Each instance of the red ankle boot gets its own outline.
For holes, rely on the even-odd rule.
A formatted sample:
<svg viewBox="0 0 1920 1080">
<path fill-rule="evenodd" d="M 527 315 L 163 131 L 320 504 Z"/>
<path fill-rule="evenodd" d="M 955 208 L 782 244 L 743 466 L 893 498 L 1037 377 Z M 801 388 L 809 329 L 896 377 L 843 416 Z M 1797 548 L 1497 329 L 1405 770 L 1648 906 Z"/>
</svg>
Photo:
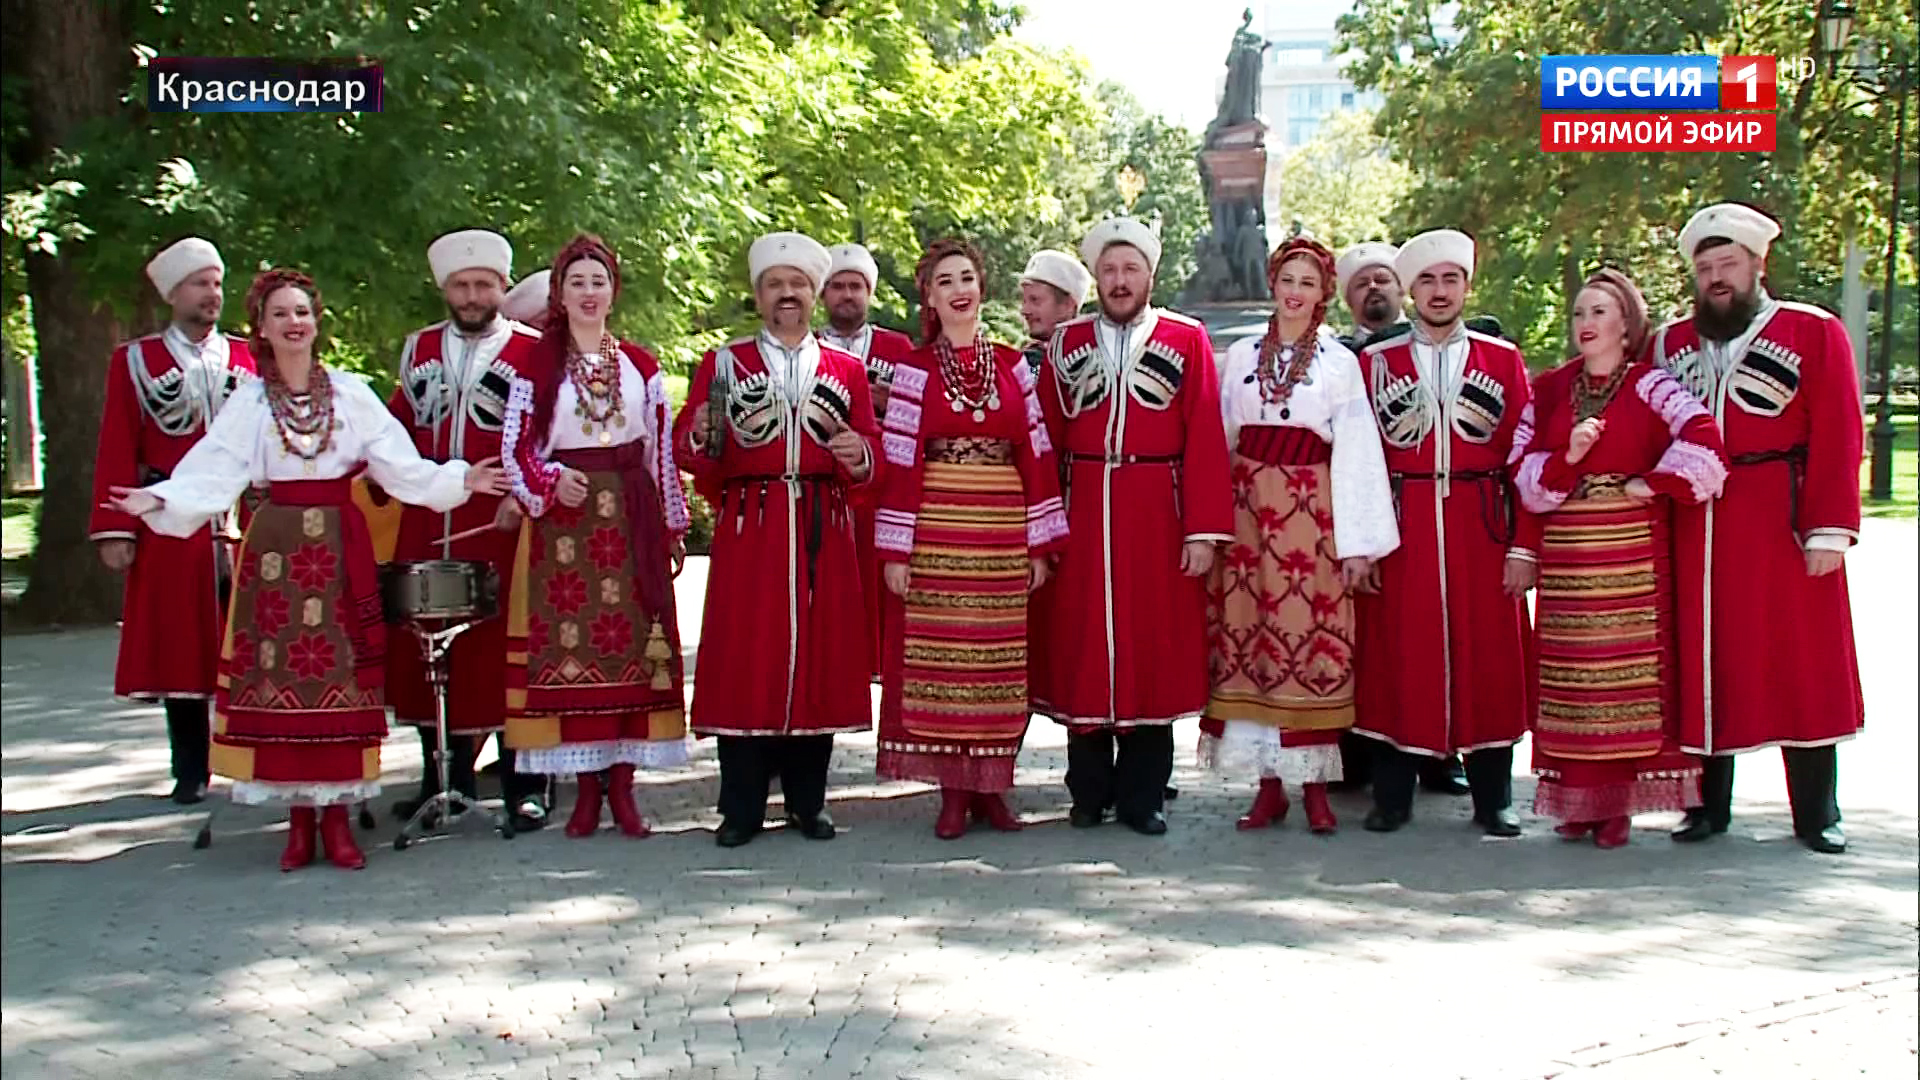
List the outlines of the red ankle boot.
<svg viewBox="0 0 1920 1080">
<path fill-rule="evenodd" d="M 634 800 L 633 788 L 635 768 L 630 764 L 617 764 L 610 769 L 610 783 L 606 791 L 606 801 L 617 826 L 624 835 L 635 838 L 644 838 L 651 835 L 651 830 L 642 817 Z"/>
<path fill-rule="evenodd" d="M 1311 783 L 1303 785 L 1302 802 L 1311 833 L 1320 834 L 1330 834 L 1336 831 L 1337 820 L 1327 800 L 1327 785 L 1323 783 Z"/>
<path fill-rule="evenodd" d="M 941 788 L 942 807 L 935 826 L 935 833 L 938 838 L 945 840 L 957 839 L 967 831 L 970 800 L 967 793 L 954 788 Z"/>
<path fill-rule="evenodd" d="M 1599 824 L 1594 834 L 1595 845 L 1606 850 L 1624 846 L 1630 841 L 1631 817 L 1621 816 L 1608 819 Z"/>
<path fill-rule="evenodd" d="M 352 827 L 345 803 L 326 806 L 320 813 L 319 832 L 329 861 L 340 868 L 356 870 L 364 867 L 367 861 L 353 838 Z"/>
<path fill-rule="evenodd" d="M 1238 830 L 1249 830 L 1267 827 L 1274 823 L 1284 821 L 1290 806 L 1281 781 L 1277 778 L 1268 777 L 1260 779 L 1258 792 L 1250 811 L 1235 822 Z"/>
<path fill-rule="evenodd" d="M 975 820 L 982 821 L 999 831 L 1019 831 L 1024 828 L 1024 824 L 1010 808 L 1005 801 L 1002 795 L 995 793 L 975 793 L 971 800 L 972 813 Z"/>
<path fill-rule="evenodd" d="M 575 838 L 583 838 L 591 835 L 598 827 L 601 803 L 604 795 L 600 774 L 596 772 L 577 773 L 578 791 L 573 810 L 564 829 L 566 835 Z"/>
<path fill-rule="evenodd" d="M 280 859 L 280 867 L 283 872 L 289 872 L 310 865 L 315 858 L 317 816 L 314 808 L 307 806 L 295 806 L 291 808 L 287 844 Z"/>
</svg>

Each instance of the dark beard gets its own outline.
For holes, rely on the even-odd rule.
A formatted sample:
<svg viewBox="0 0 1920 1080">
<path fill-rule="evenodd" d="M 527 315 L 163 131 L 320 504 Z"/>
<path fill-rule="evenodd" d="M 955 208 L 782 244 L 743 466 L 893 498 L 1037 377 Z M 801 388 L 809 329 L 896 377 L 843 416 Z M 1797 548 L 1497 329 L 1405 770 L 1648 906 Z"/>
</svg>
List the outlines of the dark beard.
<svg viewBox="0 0 1920 1080">
<path fill-rule="evenodd" d="M 1702 339 L 1722 344 L 1729 342 L 1746 332 L 1751 325 L 1761 305 L 1759 289 L 1735 294 L 1727 310 L 1723 313 L 1715 309 L 1709 298 L 1696 292 L 1694 312 L 1695 328 Z"/>
<path fill-rule="evenodd" d="M 1362 318 L 1375 325 L 1382 326 L 1392 321 L 1393 307 L 1389 299 L 1384 294 L 1370 294 L 1362 303 Z"/>
<path fill-rule="evenodd" d="M 475 334 L 487 330 L 494 322 L 498 313 L 498 308 L 490 308 L 479 322 L 470 323 L 462 318 L 456 309 L 449 308 L 450 318 L 458 331 L 467 334 Z"/>
</svg>

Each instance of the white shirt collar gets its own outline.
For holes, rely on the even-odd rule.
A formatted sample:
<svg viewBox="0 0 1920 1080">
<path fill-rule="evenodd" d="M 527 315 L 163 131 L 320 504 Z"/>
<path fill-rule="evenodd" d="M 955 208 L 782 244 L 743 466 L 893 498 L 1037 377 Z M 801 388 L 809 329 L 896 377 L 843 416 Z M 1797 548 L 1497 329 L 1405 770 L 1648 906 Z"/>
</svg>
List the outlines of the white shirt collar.
<svg viewBox="0 0 1920 1080">
<path fill-rule="evenodd" d="M 870 321 L 864 323 L 849 335 L 841 335 L 830 326 L 821 329 L 817 336 L 828 345 L 849 353 L 859 358 L 865 359 L 874 330 Z"/>
<path fill-rule="evenodd" d="M 785 345 L 763 326 L 758 341 L 761 354 L 771 374 L 787 388 L 789 400 L 796 400 L 801 385 L 818 369 L 820 342 L 810 331 L 797 346 L 791 347 Z"/>
<path fill-rule="evenodd" d="M 227 338 L 215 327 L 210 329 L 200 341 L 193 341 L 177 323 L 170 323 L 163 335 L 163 342 L 178 365 L 184 367 L 189 363 L 215 366 L 223 368 L 229 365 L 229 344 Z"/>
</svg>

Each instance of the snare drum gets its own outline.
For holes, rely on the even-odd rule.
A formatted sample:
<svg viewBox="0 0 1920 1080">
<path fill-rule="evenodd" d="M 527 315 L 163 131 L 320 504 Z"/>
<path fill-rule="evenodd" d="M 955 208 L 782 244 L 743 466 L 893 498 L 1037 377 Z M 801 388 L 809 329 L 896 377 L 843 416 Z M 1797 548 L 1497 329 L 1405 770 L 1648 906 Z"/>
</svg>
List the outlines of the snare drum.
<svg viewBox="0 0 1920 1080">
<path fill-rule="evenodd" d="M 488 618 L 498 613 L 499 578 L 497 569 L 486 561 L 424 560 L 392 563 L 381 567 L 383 607 L 386 621 L 392 625 L 413 621 L 448 621 Z"/>
</svg>

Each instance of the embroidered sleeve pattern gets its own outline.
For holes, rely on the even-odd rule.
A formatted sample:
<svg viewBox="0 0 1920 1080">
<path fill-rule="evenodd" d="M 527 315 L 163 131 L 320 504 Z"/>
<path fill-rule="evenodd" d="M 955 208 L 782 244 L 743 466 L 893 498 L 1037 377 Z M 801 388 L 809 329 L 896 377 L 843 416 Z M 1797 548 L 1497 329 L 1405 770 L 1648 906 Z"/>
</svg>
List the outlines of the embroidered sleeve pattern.
<svg viewBox="0 0 1920 1080">
<path fill-rule="evenodd" d="M 1640 377 L 1635 386 L 1637 395 L 1668 429 L 1672 441 L 1646 480 L 1657 492 L 1695 504 L 1720 496 L 1728 473 L 1722 441 L 1716 424 L 1705 408 L 1678 380 L 1657 368 Z"/>
<path fill-rule="evenodd" d="M 1035 556 L 1063 546 L 1068 534 L 1064 505 L 1059 493 L 1059 475 L 1037 394 L 1037 380 L 1022 356 L 1013 355 L 1005 358 L 1000 369 L 1002 378 L 1011 377 L 1025 405 L 1028 436 L 1025 447 L 1017 447 L 1016 462 L 1022 479 L 1027 505 L 1026 522 L 1028 551 Z"/>
<path fill-rule="evenodd" d="M 1535 431 L 1535 414 L 1533 402 L 1529 400 L 1521 411 L 1519 420 L 1514 430 L 1507 465 L 1511 466 L 1520 461 L 1533 439 Z"/>
<path fill-rule="evenodd" d="M 532 431 L 533 417 L 533 385 L 526 378 L 515 378 L 509 395 L 506 421 L 503 429 L 502 462 L 513 492 L 529 516 L 543 517 L 552 504 L 561 469 L 557 464 L 546 461 L 539 454 Z"/>
<path fill-rule="evenodd" d="M 893 390 L 886 413 L 883 437 L 883 450 L 889 463 L 904 468 L 915 467 L 918 457 L 918 440 L 922 417 L 922 402 L 927 380 L 927 373 L 917 368 L 903 366 L 895 370 Z"/>
<path fill-rule="evenodd" d="M 1536 388 L 1523 408 L 1514 433 L 1514 456 L 1509 460 L 1519 460 L 1518 468 L 1513 471 L 1514 485 L 1523 509 L 1534 514 L 1546 514 L 1557 510 L 1570 496 L 1579 479 L 1579 469 L 1565 462 L 1564 451 L 1542 446 L 1540 419 L 1535 402 L 1551 400 L 1552 389 Z M 1550 380 L 1551 374 L 1541 376 L 1541 380 Z"/>
<path fill-rule="evenodd" d="M 1552 451 L 1539 450 L 1525 453 L 1514 481 L 1522 502 L 1527 510 L 1540 514 L 1550 513 L 1560 508 L 1570 495 L 1572 490 L 1557 490 L 1548 484 L 1544 474 L 1549 459 L 1555 455 Z"/>
<path fill-rule="evenodd" d="M 880 504 L 876 511 L 875 547 L 878 554 L 889 561 L 903 561 L 911 556 L 921 494 L 921 426 L 923 419 L 923 402 L 928 380 L 927 371 L 904 362 L 895 366 L 892 390 L 886 412 L 881 442 L 887 468 L 881 487 Z"/>
<path fill-rule="evenodd" d="M 1038 380 L 1032 369 L 1023 362 L 1012 366 L 1024 401 L 1029 432 L 1029 442 L 1033 455 L 1037 458 L 1051 454 L 1053 448 L 1038 395 Z"/>
<path fill-rule="evenodd" d="M 675 460 L 668 418 L 669 414 L 664 376 L 657 368 L 647 381 L 647 436 L 654 460 L 654 478 L 661 496 L 667 527 L 676 535 L 684 534 L 691 526 L 690 513 L 679 470 Z"/>
</svg>

